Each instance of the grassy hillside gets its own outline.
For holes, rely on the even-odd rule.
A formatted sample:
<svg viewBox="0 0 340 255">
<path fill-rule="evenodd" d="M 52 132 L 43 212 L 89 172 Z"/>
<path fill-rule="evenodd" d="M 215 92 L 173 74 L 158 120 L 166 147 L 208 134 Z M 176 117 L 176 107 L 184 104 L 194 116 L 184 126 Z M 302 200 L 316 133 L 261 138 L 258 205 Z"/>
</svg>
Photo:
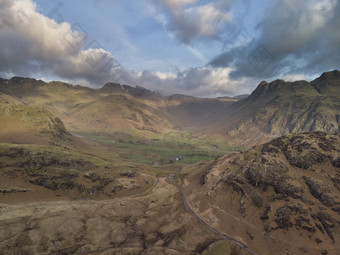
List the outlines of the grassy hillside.
<svg viewBox="0 0 340 255">
<path fill-rule="evenodd" d="M 2 100 L 0 102 L 0 142 L 24 143 L 44 144 L 59 140 L 63 141 L 70 140 L 71 136 L 65 128 L 60 119 L 55 117 L 48 111 L 44 109 L 35 107 L 27 106 L 20 104 L 12 104 Z"/>
<path fill-rule="evenodd" d="M 72 130 L 100 132 L 110 134 L 117 132 L 128 132 L 130 130 L 143 130 L 158 133 L 173 130 L 173 125 L 169 121 L 165 113 L 161 110 L 147 104 L 142 101 L 136 99 L 129 95 L 119 94 L 110 94 L 112 95 L 103 96 L 89 103 L 79 104 L 72 108 L 69 112 L 69 117 L 65 118 L 65 122 Z"/>
</svg>

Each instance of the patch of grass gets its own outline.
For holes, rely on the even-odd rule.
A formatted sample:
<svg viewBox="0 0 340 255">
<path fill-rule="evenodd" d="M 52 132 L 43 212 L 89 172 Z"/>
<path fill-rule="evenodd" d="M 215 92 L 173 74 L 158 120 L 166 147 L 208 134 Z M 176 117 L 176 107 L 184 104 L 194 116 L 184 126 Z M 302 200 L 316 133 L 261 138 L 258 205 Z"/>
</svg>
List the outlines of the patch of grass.
<svg viewBox="0 0 340 255">
<path fill-rule="evenodd" d="M 214 243 L 209 247 L 209 248 L 206 254 L 209 255 L 221 255 L 230 254 L 230 247 L 228 242 L 224 241 L 218 241 Z"/>
<path fill-rule="evenodd" d="M 185 251 L 185 248 L 183 240 L 181 237 L 177 236 L 175 239 L 176 248 L 181 251 Z"/>
<path fill-rule="evenodd" d="M 203 237 L 210 233 L 209 229 L 208 231 L 207 228 L 200 224 L 199 226 L 198 224 L 198 227 L 200 231 L 199 232 L 199 236 Z"/>
<path fill-rule="evenodd" d="M 43 252 L 47 252 L 48 250 L 48 246 L 49 238 L 45 236 L 41 237 L 41 238 L 37 246 L 37 252 L 41 253 Z"/>
</svg>

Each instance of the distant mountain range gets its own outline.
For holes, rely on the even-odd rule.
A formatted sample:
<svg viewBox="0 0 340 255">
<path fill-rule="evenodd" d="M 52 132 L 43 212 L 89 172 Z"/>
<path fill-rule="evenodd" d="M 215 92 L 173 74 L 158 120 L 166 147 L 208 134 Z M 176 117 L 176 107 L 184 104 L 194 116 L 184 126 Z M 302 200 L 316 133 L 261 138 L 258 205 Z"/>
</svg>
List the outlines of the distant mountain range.
<svg viewBox="0 0 340 255">
<path fill-rule="evenodd" d="M 282 135 L 314 131 L 324 131 L 328 133 L 337 133 L 340 129 L 340 71 L 333 71 L 322 74 L 318 79 L 311 82 L 304 81 L 288 82 L 277 80 L 270 83 L 261 82 L 250 96 L 244 95 L 236 97 L 198 98 L 182 95 L 174 95 L 166 97 L 139 86 L 134 87 L 115 83 L 109 83 L 98 89 L 76 86 L 60 82 L 46 82 L 34 79 L 15 77 L 9 80 L 0 79 L 0 99 L 11 104 L 42 108 L 49 111 L 61 120 L 69 131 L 84 131 L 111 134 L 118 132 L 124 132 L 139 136 L 150 136 L 154 133 L 164 133 L 181 130 L 188 130 L 194 133 L 218 136 L 237 144 L 250 145 L 261 143 Z"/>
<path fill-rule="evenodd" d="M 229 105 L 238 100 L 233 98 L 208 98 L 204 99 L 191 97 L 183 95 L 175 95 L 167 97 L 138 86 L 135 87 L 113 83 L 108 83 L 104 87 L 97 89 L 71 85 L 66 83 L 58 82 L 53 82 L 47 83 L 43 81 L 27 78 L 15 77 L 9 80 L 0 79 L 0 98 L 11 104 L 43 108 L 49 111 L 62 120 L 68 130 L 73 131 L 81 131 L 101 133 L 110 135 L 116 132 L 122 132 L 131 134 L 137 136 L 148 137 L 155 133 L 164 133 L 191 128 L 204 124 L 204 120 L 210 116 L 212 112 L 218 111 L 222 111 Z"/>
</svg>

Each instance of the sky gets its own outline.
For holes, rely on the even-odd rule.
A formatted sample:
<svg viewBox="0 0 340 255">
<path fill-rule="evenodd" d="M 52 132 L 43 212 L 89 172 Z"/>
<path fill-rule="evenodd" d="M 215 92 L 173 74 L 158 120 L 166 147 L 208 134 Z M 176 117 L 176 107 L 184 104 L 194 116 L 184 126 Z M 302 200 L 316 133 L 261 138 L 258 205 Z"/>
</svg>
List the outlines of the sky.
<svg viewBox="0 0 340 255">
<path fill-rule="evenodd" d="M 58 80 L 90 87 L 101 87 L 108 82 L 142 86 L 165 95 L 176 94 L 184 94 L 201 97 L 230 96 L 251 93 L 262 80 L 284 79 L 290 81 L 305 79 L 311 80 L 317 77 L 323 72 L 340 68 L 340 16 L 340 0 L 166 0 L 0 0 L 0 77 L 7 78 L 15 76 L 31 77 L 47 81 Z"/>
</svg>

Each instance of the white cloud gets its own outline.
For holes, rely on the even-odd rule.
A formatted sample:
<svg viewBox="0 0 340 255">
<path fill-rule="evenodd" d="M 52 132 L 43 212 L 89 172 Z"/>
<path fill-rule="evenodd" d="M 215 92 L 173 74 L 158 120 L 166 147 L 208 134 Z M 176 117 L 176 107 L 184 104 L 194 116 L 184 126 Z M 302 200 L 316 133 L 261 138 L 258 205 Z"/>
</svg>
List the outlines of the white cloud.
<svg viewBox="0 0 340 255">
<path fill-rule="evenodd" d="M 28 0 L 12 1 L 6 0 L 2 0 L 0 12 L 0 27 L 2 43 L 7 39 L 4 35 L 9 34 L 18 38 L 21 37 L 24 42 L 18 41 L 22 44 L 27 43 L 31 46 L 28 51 L 29 56 L 38 60 L 47 60 L 59 55 L 74 54 L 79 50 L 79 43 L 75 43 L 82 40 L 82 35 L 76 31 L 71 33 L 71 26 L 67 23 L 58 24 L 51 20 L 41 15 L 35 11 L 36 6 L 32 1 Z M 72 45 L 65 42 L 64 36 L 68 34 L 72 34 Z"/>
<path fill-rule="evenodd" d="M 310 77 L 305 76 L 307 75 L 301 74 L 293 74 L 289 75 L 285 75 L 282 79 L 286 81 L 290 81 L 292 82 L 302 80 L 306 80 Z"/>
<path fill-rule="evenodd" d="M 69 23 L 57 23 L 51 19 L 40 14 L 36 10 L 36 6 L 32 0 L 0 0 L 0 75 L 8 74 L 25 76 L 48 77 L 58 77 L 72 83 L 91 86 L 101 86 L 110 81 L 133 85 L 141 85 L 153 90 L 159 91 L 164 94 L 181 93 L 199 96 L 210 96 L 228 94 L 236 94 L 243 88 L 247 88 L 248 84 L 243 80 L 238 82 L 229 79 L 230 68 L 216 68 L 208 67 L 194 68 L 176 73 L 166 73 L 145 71 L 141 72 L 125 69 L 117 63 L 111 53 L 103 49 L 98 48 L 82 49 L 86 36 L 72 27 Z M 200 33 L 209 36 L 208 23 L 209 18 L 221 15 L 220 19 L 223 20 L 223 15 L 212 8 L 205 10 L 199 8 L 185 10 L 193 14 L 194 19 L 199 20 Z M 194 3 L 195 1 L 189 0 L 185 1 L 167 1 L 169 6 L 176 7 Z M 200 58 L 205 58 L 192 48 L 190 49 Z M 195 16 L 199 14 L 203 17 Z"/>
<path fill-rule="evenodd" d="M 193 4 L 199 2 L 196 0 L 162 0 L 162 3 L 165 5 L 169 8 L 179 8 L 185 6 L 189 4 Z"/>
<path fill-rule="evenodd" d="M 232 15 L 226 4 L 221 5 L 221 1 L 213 1 L 210 3 L 200 5 L 198 0 L 186 0 L 182 1 L 178 0 L 152 0 L 165 10 L 169 17 L 168 21 L 166 25 L 169 30 L 174 33 L 176 38 L 182 43 L 189 44 L 196 40 L 209 39 L 218 39 L 222 28 L 231 21 Z M 165 19 L 161 19 L 163 25 Z"/>
<path fill-rule="evenodd" d="M 187 18 L 186 21 L 188 23 L 193 23 L 189 25 L 195 25 L 198 35 L 204 37 L 211 37 L 218 36 L 219 32 L 219 25 L 226 23 L 230 21 L 232 16 L 231 13 L 225 13 L 216 8 L 216 6 L 212 3 L 201 6 L 193 7 L 186 9 L 183 14 Z"/>
<path fill-rule="evenodd" d="M 154 73 L 156 76 L 163 80 L 171 79 L 170 80 L 176 79 L 177 75 L 176 77 L 176 74 L 172 73 L 168 73 L 158 72 L 158 71 Z"/>
<path fill-rule="evenodd" d="M 86 40 L 86 35 L 76 29 L 80 27 L 72 28 L 70 24 L 65 22 L 58 24 L 53 20 L 40 14 L 36 10 L 36 6 L 32 0 L 1 0 L 0 17 L 0 74 L 13 73 L 17 75 L 28 75 L 36 73 L 44 75 L 48 74 L 70 80 L 85 80 L 94 85 L 100 85 L 116 77 L 120 72 L 120 67 L 115 60 L 111 53 L 102 49 L 95 48 L 85 49 L 83 47 Z"/>
<path fill-rule="evenodd" d="M 201 67 L 199 68 L 193 68 L 176 74 L 170 73 L 167 74 L 161 73 L 144 72 L 136 77 L 135 77 L 138 82 L 146 87 L 160 92 L 163 94 L 168 95 L 176 93 L 187 94 L 202 97 L 208 97 L 228 95 L 236 95 L 248 93 L 250 92 L 256 82 L 253 80 L 248 78 L 244 78 L 237 80 L 230 79 L 230 74 L 233 70 L 230 68 L 221 68 Z"/>
</svg>

